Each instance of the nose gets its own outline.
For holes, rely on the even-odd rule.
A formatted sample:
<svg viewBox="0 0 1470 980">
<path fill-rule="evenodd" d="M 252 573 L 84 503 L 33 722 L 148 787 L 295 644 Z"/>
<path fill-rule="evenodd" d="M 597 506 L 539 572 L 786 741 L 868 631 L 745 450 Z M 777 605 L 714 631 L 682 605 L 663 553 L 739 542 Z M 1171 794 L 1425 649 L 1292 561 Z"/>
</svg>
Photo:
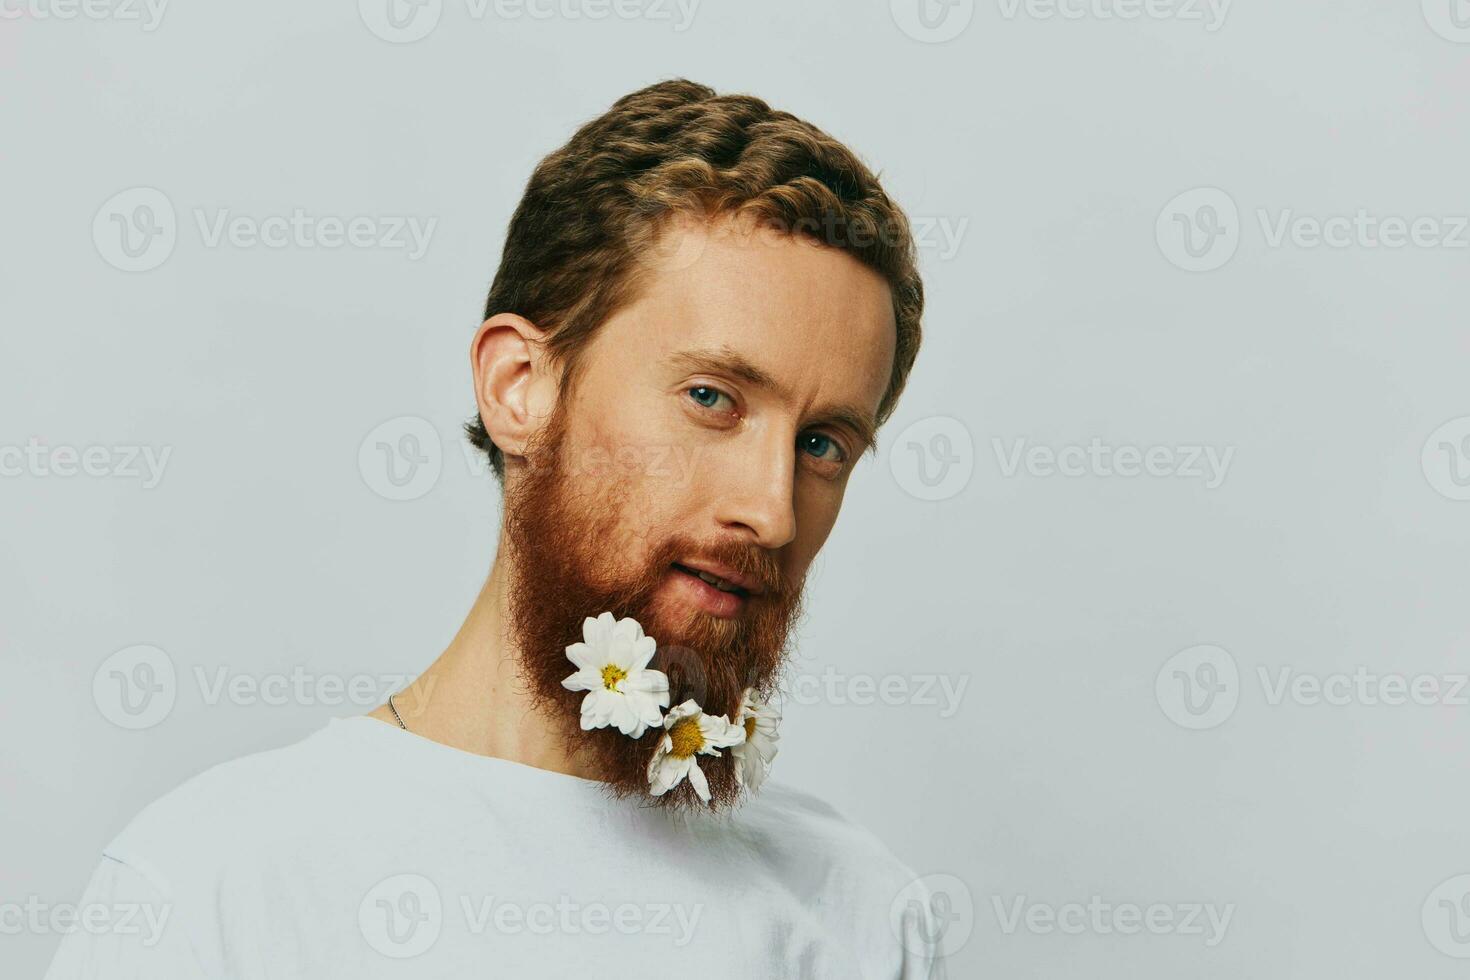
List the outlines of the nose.
<svg viewBox="0 0 1470 980">
<path fill-rule="evenodd" d="M 725 480 L 718 493 L 719 503 L 716 516 L 720 524 L 752 543 L 768 549 L 777 549 L 791 542 L 795 535 L 794 490 L 795 464 L 795 434 L 778 431 L 741 441 L 747 443 L 731 455 Z"/>
</svg>

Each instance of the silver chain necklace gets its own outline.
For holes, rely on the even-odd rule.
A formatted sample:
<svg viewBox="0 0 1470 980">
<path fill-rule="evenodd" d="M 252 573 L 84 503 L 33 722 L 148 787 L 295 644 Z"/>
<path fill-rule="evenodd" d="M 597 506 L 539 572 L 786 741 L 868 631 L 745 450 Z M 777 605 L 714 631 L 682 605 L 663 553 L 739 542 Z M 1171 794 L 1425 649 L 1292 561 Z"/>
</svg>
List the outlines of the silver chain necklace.
<svg viewBox="0 0 1470 980">
<path fill-rule="evenodd" d="M 394 694 L 390 694 L 387 699 L 390 708 L 401 729 L 408 731 L 407 727 L 404 723 L 394 703 Z"/>
</svg>

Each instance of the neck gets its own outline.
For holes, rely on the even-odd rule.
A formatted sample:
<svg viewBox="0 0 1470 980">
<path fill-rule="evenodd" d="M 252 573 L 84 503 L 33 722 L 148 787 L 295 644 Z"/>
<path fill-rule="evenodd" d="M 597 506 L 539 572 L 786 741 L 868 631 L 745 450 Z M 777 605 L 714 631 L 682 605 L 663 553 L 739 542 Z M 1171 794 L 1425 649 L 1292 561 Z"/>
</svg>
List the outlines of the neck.
<svg viewBox="0 0 1470 980">
<path fill-rule="evenodd" d="M 490 573 L 459 630 L 444 652 L 406 689 L 394 695 L 394 704 L 409 732 L 467 752 L 499 758 L 539 768 L 587 778 L 595 778 L 567 754 L 563 733 L 531 705 L 516 663 L 516 651 L 510 637 L 506 562 L 498 555 Z M 399 723 L 386 703 L 371 712 L 370 716 L 395 726 Z"/>
</svg>

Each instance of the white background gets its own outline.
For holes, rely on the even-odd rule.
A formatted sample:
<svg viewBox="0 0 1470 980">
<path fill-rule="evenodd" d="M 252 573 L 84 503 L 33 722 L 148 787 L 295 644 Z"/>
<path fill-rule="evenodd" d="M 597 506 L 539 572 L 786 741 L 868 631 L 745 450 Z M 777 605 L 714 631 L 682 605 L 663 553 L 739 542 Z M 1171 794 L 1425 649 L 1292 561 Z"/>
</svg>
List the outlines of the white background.
<svg viewBox="0 0 1470 980">
<path fill-rule="evenodd" d="M 381 3 L 168 4 L 157 22 L 140 6 L 63 19 L 55 0 L 3 0 L 0 28 L 0 447 L 12 447 L 0 486 L 0 903 L 75 901 L 102 845 L 149 801 L 215 762 L 294 741 L 355 704 L 205 697 L 219 677 L 411 675 L 435 657 L 459 623 L 493 555 L 499 498 L 489 475 L 468 465 L 455 429 L 471 409 L 466 351 L 512 209 L 535 162 L 623 93 L 676 74 L 768 99 L 853 145 L 927 233 L 925 347 L 877 459 L 862 464 L 815 576 L 797 666 L 822 693 L 788 706 L 779 776 L 820 794 L 882 837 L 917 873 L 950 875 L 954 977 L 1462 977 L 1470 950 L 1470 907 L 1456 912 L 1470 867 L 1470 706 L 1378 703 L 1355 689 L 1337 705 L 1274 692 L 1281 676 L 1435 675 L 1446 694 L 1470 667 L 1470 476 L 1470 328 L 1466 183 L 1470 31 L 1455 28 L 1450 0 L 1238 3 L 1221 12 L 1193 2 L 1037 4 L 934 2 L 926 31 L 911 2 L 715 2 L 594 19 L 595 4 L 477 9 L 462 0 L 422 8 L 417 41 L 388 40 Z M 197 217 L 292 215 L 435 220 L 428 249 L 208 244 Z M 1234 906 L 1221 943 L 1204 934 L 1004 927 L 1017 902 L 1056 909 L 1096 897 L 1105 904 Z M 163 650 L 176 672 L 173 709 L 142 731 L 114 725 L 93 694 L 93 677 L 113 653 L 142 643 Z M 1010 467 L 1014 448 L 1083 446 L 1232 450 L 1223 478 Z M 378 424 L 418 418 L 439 477 L 392 501 L 358 451 Z M 109 200 L 139 186 L 158 190 L 173 210 L 173 249 L 125 272 Z M 26 445 L 169 449 L 163 477 L 65 475 L 17 461 Z M 1281 221 L 1356 217 L 1434 220 L 1439 241 L 1392 248 L 1351 231 L 1340 248 L 1274 235 Z M 38 976 L 60 937 L 29 929 L 0 935 L 5 976 Z M 914 694 L 939 677 L 965 686 L 959 703 L 853 703 L 866 679 Z M 1216 702 L 1182 686 L 1203 657 L 1225 670 Z M 1220 232 L 1191 257 L 1179 234 Z"/>
</svg>

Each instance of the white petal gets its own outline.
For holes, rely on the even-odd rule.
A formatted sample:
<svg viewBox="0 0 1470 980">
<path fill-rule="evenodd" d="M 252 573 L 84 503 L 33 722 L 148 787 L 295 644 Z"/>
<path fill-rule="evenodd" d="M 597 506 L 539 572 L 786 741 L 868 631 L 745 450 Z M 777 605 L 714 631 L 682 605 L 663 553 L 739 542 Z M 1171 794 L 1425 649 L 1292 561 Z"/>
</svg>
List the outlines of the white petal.
<svg viewBox="0 0 1470 980">
<path fill-rule="evenodd" d="M 609 717 L 616 703 L 616 696 L 602 689 L 589 692 L 582 702 L 581 711 L 581 727 L 585 730 L 604 727 L 609 723 Z"/>
<path fill-rule="evenodd" d="M 724 716 L 711 716 L 706 714 L 701 717 L 700 726 L 706 745 L 700 750 L 702 754 L 716 755 L 714 749 L 736 745 L 745 741 L 744 727 L 731 724 Z"/>
<path fill-rule="evenodd" d="M 635 657 L 633 663 L 635 669 L 641 670 L 646 668 L 657 651 L 657 643 L 652 637 L 642 637 L 635 645 Z"/>
<path fill-rule="evenodd" d="M 700 710 L 696 702 L 692 700 L 687 700 L 672 709 L 664 716 L 664 728 L 671 728 L 677 722 L 685 718 L 698 714 Z"/>
<path fill-rule="evenodd" d="M 696 761 L 690 756 L 691 765 L 687 773 L 688 778 L 700 799 L 706 802 L 710 800 L 711 796 L 706 778 Z"/>
<path fill-rule="evenodd" d="M 590 645 L 596 647 L 603 647 L 610 641 L 614 621 L 611 612 L 604 612 L 594 619 L 590 618 L 585 619 L 583 625 L 583 632 L 584 640 Z"/>
<path fill-rule="evenodd" d="M 569 645 L 566 649 L 566 655 L 580 670 L 590 670 L 596 666 L 596 656 L 592 648 L 585 643 L 579 642 Z"/>
<path fill-rule="evenodd" d="M 644 636 L 641 625 L 633 618 L 625 618 L 616 622 L 611 634 L 612 638 L 620 643 L 625 642 L 630 645 L 634 644 Z"/>
<path fill-rule="evenodd" d="M 688 775 L 692 767 L 692 758 L 680 758 L 666 755 L 658 760 L 658 764 L 651 772 L 651 787 L 652 795 L 659 796 L 673 788 Z"/>
<path fill-rule="evenodd" d="M 645 727 L 638 712 L 626 697 L 618 698 L 618 702 L 610 714 L 613 722 L 621 733 L 635 738 L 641 735 Z"/>
<path fill-rule="evenodd" d="M 630 673 L 622 685 L 625 692 L 630 690 L 644 692 L 651 694 L 661 692 L 667 695 L 669 687 L 667 676 L 658 670 L 645 669 Z"/>
<path fill-rule="evenodd" d="M 603 686 L 600 674 L 584 671 L 579 671 L 561 680 L 564 688 L 574 691 L 578 690 L 595 691 Z"/>
</svg>

